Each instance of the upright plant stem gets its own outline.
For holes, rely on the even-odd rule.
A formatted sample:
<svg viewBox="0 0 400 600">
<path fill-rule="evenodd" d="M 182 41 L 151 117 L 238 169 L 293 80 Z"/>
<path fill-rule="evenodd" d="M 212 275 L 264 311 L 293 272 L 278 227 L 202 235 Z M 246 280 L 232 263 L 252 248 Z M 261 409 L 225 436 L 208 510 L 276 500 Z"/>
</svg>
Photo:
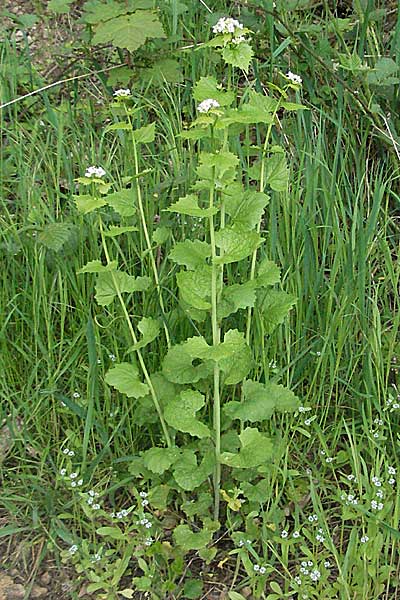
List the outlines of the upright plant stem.
<svg viewBox="0 0 400 600">
<path fill-rule="evenodd" d="M 133 132 L 133 127 L 130 115 L 126 112 L 131 129 L 131 137 L 133 148 L 136 190 L 139 211 L 147 248 L 152 268 L 160 305 L 163 315 L 163 323 L 167 345 L 169 349 L 171 345 L 169 332 L 166 323 L 165 312 L 165 308 L 161 290 L 157 268 L 153 253 L 153 250 L 145 216 L 139 179 L 139 165 L 136 140 L 135 140 Z"/>
<path fill-rule="evenodd" d="M 139 349 L 136 351 L 139 363 L 143 373 L 146 382 L 149 388 L 152 399 L 160 420 L 161 425 L 165 438 L 168 447 L 172 447 L 172 445 L 167 426 L 165 422 L 157 396 L 142 355 Z M 133 325 L 113 271 L 111 270 L 110 272 L 114 287 L 116 291 L 132 340 L 135 345 L 139 342 L 134 330 Z M 108 248 L 105 240 L 103 226 L 100 215 L 99 217 L 99 226 L 101 235 L 102 245 L 106 259 L 108 265 L 111 261 L 108 252 Z"/>
</svg>

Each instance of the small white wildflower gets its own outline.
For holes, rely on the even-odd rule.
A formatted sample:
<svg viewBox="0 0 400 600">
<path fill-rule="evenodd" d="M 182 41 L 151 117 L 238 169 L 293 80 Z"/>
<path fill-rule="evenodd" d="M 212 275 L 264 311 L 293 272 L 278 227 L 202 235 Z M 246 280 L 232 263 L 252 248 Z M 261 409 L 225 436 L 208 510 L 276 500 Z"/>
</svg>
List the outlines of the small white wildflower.
<svg viewBox="0 0 400 600">
<path fill-rule="evenodd" d="M 293 535 L 294 538 L 299 538 L 300 536 L 300 532 L 298 531 L 294 531 L 292 535 Z"/>
<path fill-rule="evenodd" d="M 74 487 L 72 488 L 76 487 L 77 483 L 74 481 L 71 482 L 71 487 Z"/>
<path fill-rule="evenodd" d="M 372 477 L 372 481 L 376 487 L 381 487 L 382 484 L 379 478 L 377 477 Z"/>
<path fill-rule="evenodd" d="M 321 456 L 325 456 L 326 452 L 324 450 L 320 450 L 320 452 L 319 452 Z"/>
<path fill-rule="evenodd" d="M 309 570 L 308 569 L 304 567 L 300 567 L 300 571 L 303 575 L 307 575 L 309 574 Z"/>
<path fill-rule="evenodd" d="M 66 407 L 66 403 L 64 401 L 60 401 L 62 407 Z"/>
<path fill-rule="evenodd" d="M 307 567 L 307 561 L 302 561 L 301 564 L 302 567 Z"/>
<path fill-rule="evenodd" d="M 306 412 L 306 408 L 303 406 L 299 406 L 298 411 L 301 413 Z"/>
<path fill-rule="evenodd" d="M 304 424 L 304 425 L 309 426 L 311 423 L 312 422 L 311 419 L 305 419 Z"/>
<path fill-rule="evenodd" d="M 141 525 L 146 525 L 148 523 L 148 519 L 146 518 L 144 518 L 140 520 L 139 523 Z"/>
<path fill-rule="evenodd" d="M 77 483 L 78 486 L 82 486 L 83 484 L 83 479 L 79 479 Z"/>
<path fill-rule="evenodd" d="M 263 566 L 261 566 L 259 570 L 259 573 L 262 575 L 266 573 L 266 568 Z"/>
<path fill-rule="evenodd" d="M 282 530 L 281 535 L 282 538 L 284 539 L 288 537 L 288 531 L 286 530 Z"/>
<path fill-rule="evenodd" d="M 390 398 L 386 400 L 386 405 L 389 406 L 393 403 L 393 399 Z"/>
<path fill-rule="evenodd" d="M 115 518 L 116 517 L 116 513 L 115 512 L 111 512 L 110 515 L 111 518 Z"/>
<path fill-rule="evenodd" d="M 400 405 L 399 403 L 394 403 L 393 405 L 393 409 L 399 409 Z"/>
<path fill-rule="evenodd" d="M 143 499 L 141 503 L 142 506 L 144 507 L 148 505 L 149 503 L 150 502 L 146 499 Z"/>
<path fill-rule="evenodd" d="M 396 473 L 396 469 L 394 467 L 390 466 L 388 466 L 387 470 L 389 475 L 395 475 Z"/>
<path fill-rule="evenodd" d="M 363 544 L 368 542 L 369 541 L 369 537 L 367 535 L 363 535 L 360 539 L 360 542 L 363 543 Z"/>
<path fill-rule="evenodd" d="M 92 508 L 95 510 L 99 510 L 100 508 L 100 504 L 96 503 L 92 505 Z"/>
<path fill-rule="evenodd" d="M 316 536 L 316 540 L 321 543 L 323 543 L 325 541 L 325 537 L 322 535 L 321 534 L 317 534 Z"/>
<path fill-rule="evenodd" d="M 246 540 L 246 544 L 251 545 L 252 543 L 252 541 L 248 539 Z"/>
<path fill-rule="evenodd" d="M 68 551 L 70 555 L 74 555 L 77 551 L 78 550 L 78 546 L 75 544 L 71 546 Z"/>
<path fill-rule="evenodd" d="M 232 38 L 231 42 L 236 45 L 238 45 L 247 41 L 247 39 L 242 35 Z"/>
<path fill-rule="evenodd" d="M 101 178 L 105 176 L 106 172 L 102 167 L 92 166 L 91 166 L 87 168 L 85 173 L 85 177 L 90 178 L 94 177 L 97 178 Z"/>
<path fill-rule="evenodd" d="M 63 451 L 64 456 L 65 455 L 68 455 L 69 451 L 68 447 L 67 449 L 66 447 Z"/>
<path fill-rule="evenodd" d="M 291 71 L 286 72 L 286 76 L 291 82 L 296 84 L 297 85 L 301 85 L 303 82 L 302 78 Z M 317 352 L 317 356 L 319 356 L 321 353 L 322 352 Z"/>
<path fill-rule="evenodd" d="M 152 524 L 149 522 L 148 521 L 145 525 L 146 528 L 148 529 L 152 527 Z"/>
<path fill-rule="evenodd" d="M 395 479 L 393 478 L 389 478 L 388 483 L 390 485 L 394 485 L 395 483 Z"/>
<path fill-rule="evenodd" d="M 381 502 L 379 502 L 378 505 L 377 509 L 380 510 L 382 510 L 384 508 L 384 504 Z"/>
<path fill-rule="evenodd" d="M 70 474 L 70 479 L 76 479 L 78 475 L 76 472 L 74 472 Z"/>
<path fill-rule="evenodd" d="M 148 546 L 152 545 L 153 541 L 154 541 L 152 537 L 147 537 L 145 541 L 145 545 Z"/>
<path fill-rule="evenodd" d="M 302 581 L 300 577 L 299 576 L 295 576 L 294 579 L 295 583 L 299 586 L 301 586 Z"/>
<path fill-rule="evenodd" d="M 373 432 L 373 436 L 375 439 L 379 438 L 379 434 L 380 433 L 376 432 L 374 434 Z"/>
<path fill-rule="evenodd" d="M 379 419 L 380 418 L 375 418 L 374 420 L 374 424 L 379 425 L 379 426 L 383 425 L 383 420 Z"/>
<path fill-rule="evenodd" d="M 240 547 L 243 547 L 245 543 L 243 540 L 241 540 L 238 542 L 238 546 Z"/>
<path fill-rule="evenodd" d="M 60 475 L 63 476 L 65 476 L 67 471 L 65 470 L 67 469 L 63 468 L 60 470 Z"/>
<path fill-rule="evenodd" d="M 141 491 L 139 494 L 140 497 L 142 498 L 146 498 L 148 495 L 148 493 L 144 491 Z"/>
<path fill-rule="evenodd" d="M 126 98 L 131 96 L 131 90 L 127 88 L 128 89 L 126 89 L 120 88 L 122 89 L 115 90 L 113 94 L 115 98 Z"/>
<path fill-rule="evenodd" d="M 350 481 L 355 481 L 355 475 L 351 474 L 349 474 L 348 476 L 347 474 L 347 479 Z"/>
<path fill-rule="evenodd" d="M 90 489 L 92 490 L 89 490 L 88 494 L 90 495 L 88 496 L 95 497 L 96 494 L 94 490 Z"/>
<path fill-rule="evenodd" d="M 116 360 L 116 356 L 115 355 L 111 353 L 111 354 L 108 355 L 108 358 L 113 362 L 117 361 Z"/>
<path fill-rule="evenodd" d="M 75 391 L 72 396 L 74 397 L 72 398 L 80 398 L 80 393 L 76 391 Z"/>
<path fill-rule="evenodd" d="M 324 567 L 326 568 L 330 568 L 331 566 L 331 564 L 329 560 L 325 560 L 327 561 L 324 561 Z"/>
<path fill-rule="evenodd" d="M 253 569 L 256 573 L 257 572 L 260 570 L 260 566 L 257 564 L 256 563 L 253 567 Z"/>
<path fill-rule="evenodd" d="M 90 497 L 87 499 L 87 503 L 89 506 L 93 504 L 94 501 L 92 497 Z"/>
<path fill-rule="evenodd" d="M 75 456 L 75 452 L 72 450 L 71 450 L 68 452 L 68 456 L 71 457 Z"/>
<path fill-rule="evenodd" d="M 213 33 L 223 33 L 221 34 L 230 33 L 235 33 L 235 31 L 239 29 L 239 30 L 243 29 L 243 25 L 235 19 L 228 17 L 221 17 L 216 24 L 212 27 Z"/>
<path fill-rule="evenodd" d="M 305 471 L 307 475 L 311 475 L 312 473 L 312 472 L 311 468 L 306 468 L 306 471 Z"/>
<path fill-rule="evenodd" d="M 219 108 L 220 106 L 219 102 L 211 98 L 210 99 L 206 99 L 201 102 L 200 103 L 197 107 L 198 112 L 203 113 L 207 113 L 211 110 L 215 108 Z"/>
<path fill-rule="evenodd" d="M 333 458 L 331 457 L 327 457 L 325 460 L 326 463 L 329 463 L 333 462 Z"/>
<path fill-rule="evenodd" d="M 308 559 L 307 564 L 309 567 L 313 566 L 314 562 L 313 564 L 313 561 L 309 560 Z"/>
<path fill-rule="evenodd" d="M 376 497 L 381 498 L 379 499 L 383 499 L 384 495 L 383 491 L 382 490 L 378 490 L 376 493 Z"/>
<path fill-rule="evenodd" d="M 317 522 L 318 520 L 318 516 L 315 514 L 308 516 L 309 523 L 310 522 Z"/>
<path fill-rule="evenodd" d="M 92 559 L 92 562 L 97 562 L 101 560 L 101 555 L 98 553 L 94 554 L 94 555 Z"/>
<path fill-rule="evenodd" d="M 310 574 L 310 578 L 314 581 L 318 581 L 321 576 L 321 574 L 319 570 L 318 569 L 314 569 Z"/>
</svg>

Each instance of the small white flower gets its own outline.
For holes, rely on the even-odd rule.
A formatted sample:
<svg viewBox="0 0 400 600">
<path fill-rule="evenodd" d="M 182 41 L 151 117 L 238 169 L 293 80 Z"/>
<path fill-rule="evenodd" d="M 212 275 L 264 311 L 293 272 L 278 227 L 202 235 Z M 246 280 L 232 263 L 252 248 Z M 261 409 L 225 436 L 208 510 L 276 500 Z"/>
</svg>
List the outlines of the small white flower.
<svg viewBox="0 0 400 600">
<path fill-rule="evenodd" d="M 148 529 L 152 527 L 152 524 L 149 522 L 148 521 L 145 525 L 146 528 Z"/>
<path fill-rule="evenodd" d="M 230 33 L 234 33 L 238 30 L 243 29 L 243 25 L 235 19 L 228 17 L 223 17 L 218 20 L 218 22 L 212 27 L 213 33 L 223 33 L 221 34 Z"/>
<path fill-rule="evenodd" d="M 288 531 L 286 530 L 282 530 L 281 535 L 282 538 L 284 539 L 288 537 Z"/>
<path fill-rule="evenodd" d="M 259 573 L 263 575 L 264 573 L 265 575 L 266 570 L 267 569 L 263 566 L 261 566 L 259 570 Z"/>
<path fill-rule="evenodd" d="M 393 478 L 389 478 L 388 482 L 390 486 L 391 485 L 394 485 L 395 483 L 395 479 Z"/>
<path fill-rule="evenodd" d="M 286 75 L 287 78 L 293 83 L 297 85 L 301 85 L 302 83 L 302 79 L 299 75 L 295 74 L 290 71 L 288 71 Z M 318 353 L 317 351 L 317 355 L 318 355 L 322 354 L 320 352 Z"/>
<path fill-rule="evenodd" d="M 248 539 L 246 540 L 246 544 L 251 545 L 252 543 L 252 541 Z"/>
<path fill-rule="evenodd" d="M 71 450 L 68 452 L 68 456 L 71 457 L 75 456 L 75 452 L 72 450 Z"/>
<path fill-rule="evenodd" d="M 375 439 L 379 438 L 379 434 L 380 433 L 376 432 L 374 434 L 373 432 L 373 436 Z"/>
<path fill-rule="evenodd" d="M 379 425 L 379 426 L 383 425 L 383 420 L 379 419 L 380 418 L 375 418 L 374 420 L 374 424 Z"/>
<path fill-rule="evenodd" d="M 95 510 L 99 510 L 100 508 L 100 504 L 96 503 L 94 504 L 93 504 L 92 508 Z"/>
<path fill-rule="evenodd" d="M 151 545 L 153 542 L 154 541 L 152 537 L 148 537 L 147 539 L 146 537 L 145 544 L 147 546 L 151 546 Z"/>
<path fill-rule="evenodd" d="M 239 35 L 239 36 L 232 38 L 231 42 L 236 45 L 238 45 L 242 43 L 247 41 L 247 40 L 244 35 Z"/>
<path fill-rule="evenodd" d="M 394 467 L 390 466 L 388 466 L 387 470 L 389 475 L 395 475 L 396 473 L 396 469 Z"/>
<path fill-rule="evenodd" d="M 311 419 L 305 419 L 304 424 L 304 425 L 309 426 L 311 423 L 312 422 Z"/>
<path fill-rule="evenodd" d="M 116 356 L 113 354 L 109 354 L 108 357 L 112 362 L 115 362 L 116 360 Z"/>
<path fill-rule="evenodd" d="M 305 471 L 307 475 L 311 475 L 312 473 L 312 472 L 311 468 L 306 468 L 306 471 Z"/>
<path fill-rule="evenodd" d="M 321 574 L 319 570 L 318 569 L 314 569 L 310 574 L 310 578 L 314 581 L 318 581 L 321 576 Z"/>
<path fill-rule="evenodd" d="M 294 538 L 299 538 L 300 536 L 300 532 L 298 531 L 294 531 L 292 535 L 293 535 Z"/>
<path fill-rule="evenodd" d="M 77 483 L 78 486 L 82 486 L 83 484 L 83 479 L 79 479 Z"/>
<path fill-rule="evenodd" d="M 60 470 L 60 475 L 63 476 L 65 476 L 67 471 L 65 470 L 67 469 L 63 468 Z"/>
<path fill-rule="evenodd" d="M 300 566 L 300 571 L 303 575 L 307 575 L 309 574 L 309 570 L 307 568 L 301 567 Z"/>
<path fill-rule="evenodd" d="M 75 471 L 74 473 L 71 473 L 70 478 L 71 479 L 76 479 L 78 475 Z"/>
<path fill-rule="evenodd" d="M 105 176 L 106 175 L 106 171 L 101 167 L 93 166 L 91 166 L 87 168 L 85 173 L 85 177 L 90 178 L 94 177 L 97 178 L 101 178 Z"/>
<path fill-rule="evenodd" d="M 66 447 L 63 451 L 64 456 L 65 455 L 68 455 L 69 451 L 68 447 L 67 449 Z"/>
<path fill-rule="evenodd" d="M 256 563 L 253 567 L 253 569 L 256 573 L 257 572 L 260 570 L 260 566 L 257 564 Z"/>
<path fill-rule="evenodd" d="M 326 463 L 329 463 L 333 462 L 333 458 L 331 457 L 327 457 L 325 460 Z"/>
<path fill-rule="evenodd" d="M 307 567 L 307 563 L 308 565 L 307 561 L 302 561 L 301 564 L 302 567 Z"/>
<path fill-rule="evenodd" d="M 116 513 L 115 512 L 111 512 L 110 515 L 111 518 L 115 518 L 116 517 Z"/>
<path fill-rule="evenodd" d="M 349 474 L 348 476 L 347 474 L 347 479 L 350 481 L 355 481 L 355 475 L 351 474 Z"/>
<path fill-rule="evenodd" d="M 150 502 L 146 499 L 143 499 L 141 503 L 142 506 L 144 507 L 148 505 L 149 503 Z"/>
<path fill-rule="evenodd" d="M 80 393 L 76 391 L 73 393 L 73 398 L 80 398 Z"/>
<path fill-rule="evenodd" d="M 369 537 L 367 535 L 363 535 L 360 539 L 360 542 L 363 543 L 363 544 L 368 542 L 369 541 Z"/>
<path fill-rule="evenodd" d="M 215 108 L 219 108 L 220 106 L 219 102 L 211 98 L 202 101 L 197 107 L 198 112 L 203 113 L 207 113 L 211 110 Z"/>
<path fill-rule="evenodd" d="M 393 409 L 399 409 L 400 405 L 399 403 L 394 403 L 393 405 Z"/>
<path fill-rule="evenodd" d="M 372 481 L 376 487 L 381 487 L 382 484 L 379 478 L 375 476 L 376 477 L 372 477 Z"/>
<path fill-rule="evenodd" d="M 101 555 L 98 553 L 94 554 L 94 555 L 92 559 L 92 562 L 97 562 L 101 560 Z"/>
<path fill-rule="evenodd" d="M 383 491 L 382 490 L 378 490 L 376 493 L 376 497 L 381 498 L 379 499 L 383 499 L 384 495 Z"/>
<path fill-rule="evenodd" d="M 87 503 L 89 506 L 93 504 L 94 501 L 92 497 L 90 497 L 87 499 Z"/>
<path fill-rule="evenodd" d="M 74 544 L 74 545 L 71 546 L 68 551 L 70 555 L 72 555 L 76 553 L 78 549 L 78 546 Z"/>
<path fill-rule="evenodd" d="M 295 583 L 299 586 L 301 586 L 302 581 L 300 577 L 299 576 L 295 576 L 294 579 Z"/>
<path fill-rule="evenodd" d="M 120 88 L 122 89 L 115 90 L 113 94 L 115 98 L 126 98 L 131 96 L 131 91 L 130 89 L 126 89 Z"/>
<path fill-rule="evenodd" d="M 316 540 L 321 543 L 323 543 L 325 541 L 325 537 L 322 535 L 321 534 L 317 534 L 316 536 Z"/>
<path fill-rule="evenodd" d="M 315 514 L 308 516 L 309 523 L 310 522 L 317 522 L 318 520 L 318 516 Z"/>
<path fill-rule="evenodd" d="M 144 491 L 141 491 L 139 494 L 140 497 L 142 498 L 146 498 L 148 495 L 148 493 Z"/>
<path fill-rule="evenodd" d="M 320 450 L 320 452 L 319 452 L 321 456 L 325 456 L 325 454 L 326 454 L 324 450 Z"/>
<path fill-rule="evenodd" d="M 326 568 L 330 568 L 331 566 L 331 564 L 329 560 L 325 560 L 327 561 L 324 561 L 324 567 Z"/>
<path fill-rule="evenodd" d="M 71 487 L 76 487 L 77 483 L 74 481 L 71 482 Z"/>
<path fill-rule="evenodd" d="M 243 540 L 241 540 L 238 542 L 238 546 L 240 547 L 243 547 L 245 543 Z"/>
<path fill-rule="evenodd" d="M 306 412 L 306 408 L 303 406 L 299 406 L 298 411 L 301 413 Z"/>
<path fill-rule="evenodd" d="M 313 566 L 313 561 L 309 560 L 308 559 L 307 564 L 309 567 Z"/>
<path fill-rule="evenodd" d="M 144 518 L 140 520 L 139 523 L 141 525 L 147 525 L 148 523 L 148 519 L 146 518 Z"/>
</svg>

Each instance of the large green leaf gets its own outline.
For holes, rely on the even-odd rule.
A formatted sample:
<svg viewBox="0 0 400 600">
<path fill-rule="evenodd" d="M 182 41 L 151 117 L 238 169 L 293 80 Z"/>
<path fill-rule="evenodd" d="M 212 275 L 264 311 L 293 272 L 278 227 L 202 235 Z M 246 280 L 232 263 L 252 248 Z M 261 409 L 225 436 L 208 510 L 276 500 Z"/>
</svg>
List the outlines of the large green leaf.
<svg viewBox="0 0 400 600">
<path fill-rule="evenodd" d="M 105 378 L 105 382 L 112 386 L 122 393 L 129 397 L 140 398 L 147 395 L 149 392 L 148 386 L 140 381 L 137 367 L 130 363 L 121 363 L 111 368 L 106 374 Z"/>
<path fill-rule="evenodd" d="M 155 122 L 135 130 L 133 134 L 136 142 L 139 143 L 149 143 L 155 140 Z"/>
<path fill-rule="evenodd" d="M 124 217 L 132 216 L 136 214 L 136 209 L 135 205 L 136 195 L 135 191 L 132 187 L 132 189 L 125 189 L 109 194 L 102 199 L 106 203 L 111 206 L 114 210 Z"/>
<path fill-rule="evenodd" d="M 180 453 L 177 448 L 160 448 L 154 447 L 144 452 L 142 456 L 144 465 L 148 469 L 153 473 L 162 474 L 171 467 L 174 462 L 178 459 Z"/>
<path fill-rule="evenodd" d="M 66 223 L 49 223 L 43 227 L 42 231 L 38 234 L 38 241 L 48 248 L 57 252 L 61 249 L 66 242 L 71 238 L 73 231 L 73 225 Z"/>
<path fill-rule="evenodd" d="M 200 208 L 198 198 L 195 194 L 190 194 L 183 197 L 166 209 L 168 211 L 191 216 L 200 217 L 208 217 L 217 213 L 219 209 L 215 208 Z"/>
<path fill-rule="evenodd" d="M 286 162 L 286 158 L 284 154 L 280 153 L 276 153 L 269 157 L 266 163 L 266 182 L 270 185 L 273 190 L 278 191 L 286 191 L 288 185 L 289 173 Z"/>
<path fill-rule="evenodd" d="M 100 260 L 94 260 L 90 261 L 80 269 L 77 272 L 77 274 L 90 273 L 97 273 L 111 271 L 116 271 L 117 267 L 117 261 L 112 261 L 107 265 L 103 265 Z"/>
<path fill-rule="evenodd" d="M 111 42 L 114 45 L 120 48 L 125 48 L 130 51 L 134 51 L 145 43 L 148 38 L 162 38 L 166 37 L 161 23 L 156 13 L 149 11 L 142 10 L 129 15 L 122 15 L 101 23 L 97 26 L 93 41 L 94 44 L 102 44 Z"/>
<path fill-rule="evenodd" d="M 223 126 L 235 123 L 249 124 L 262 123 L 268 124 L 273 122 L 274 117 L 273 114 L 277 107 L 277 101 L 270 97 L 252 90 L 249 94 L 249 98 L 247 102 L 242 104 L 238 109 L 233 109 L 226 111 L 225 115 L 221 118 L 221 125 Z"/>
<path fill-rule="evenodd" d="M 270 418 L 275 411 L 280 412 L 293 411 L 298 408 L 299 402 L 297 398 L 292 391 L 280 385 L 274 383 L 268 382 L 264 384 L 250 380 L 246 380 L 243 384 L 244 399 L 242 402 L 232 401 L 225 404 L 224 411 L 231 419 L 239 419 L 243 422 L 248 421 L 253 422 L 262 421 Z"/>
<path fill-rule="evenodd" d="M 234 224 L 236 226 L 243 230 L 250 230 L 256 227 L 260 221 L 263 212 L 269 201 L 269 198 L 266 194 L 256 191 L 249 190 L 240 195 L 232 196 L 229 202 L 225 202 L 226 211 L 231 217 Z"/>
<path fill-rule="evenodd" d="M 253 359 L 251 351 L 245 340 L 244 334 L 235 329 L 227 332 L 224 337 L 223 347 L 226 353 L 225 357 L 218 361 L 219 366 L 224 374 L 224 383 L 230 385 L 238 383 L 246 377 L 253 366 Z"/>
<path fill-rule="evenodd" d="M 216 244 L 220 249 L 220 256 L 215 259 L 215 264 L 226 264 L 239 261 L 251 255 L 263 242 L 262 238 L 257 232 L 251 231 L 243 231 L 228 227 L 224 228 L 215 233 L 215 240 Z"/>
<path fill-rule="evenodd" d="M 195 85 L 193 91 L 193 97 L 198 103 L 211 98 L 217 101 L 222 106 L 228 106 L 233 102 L 234 98 L 233 92 L 227 92 L 223 90 L 221 85 L 217 83 L 216 77 L 211 76 L 201 77 L 199 81 Z"/>
<path fill-rule="evenodd" d="M 289 312 L 296 302 L 296 298 L 294 296 L 282 291 L 265 289 L 257 291 L 257 301 L 256 305 L 262 314 L 264 323 L 265 333 L 271 333 L 279 324 L 283 323 Z"/>
<path fill-rule="evenodd" d="M 258 268 L 257 277 L 257 286 L 264 287 L 269 286 L 280 282 L 280 270 L 278 266 L 272 261 L 266 258 L 264 258 L 259 264 Z"/>
<path fill-rule="evenodd" d="M 263 434 L 256 428 L 246 428 L 239 436 L 241 443 L 241 447 L 238 454 L 228 452 L 224 452 L 221 457 L 221 462 L 231 467 L 244 468 L 254 468 L 263 465 L 271 459 L 273 452 L 273 444 L 270 438 Z"/>
<path fill-rule="evenodd" d="M 160 331 L 161 327 L 159 321 L 151 317 L 143 317 L 138 324 L 138 330 L 142 333 L 142 337 L 137 343 L 130 347 L 129 352 L 137 350 L 146 346 L 154 340 L 158 335 Z"/>
<path fill-rule="evenodd" d="M 73 195 L 78 211 L 85 214 L 92 212 L 98 208 L 102 207 L 107 203 L 103 196 L 102 198 L 95 197 L 91 195 L 85 194 L 80 195 Z"/>
<path fill-rule="evenodd" d="M 114 271 L 110 272 L 100 272 L 96 282 L 96 301 L 102 306 L 108 306 L 114 299 L 118 290 L 122 293 L 131 293 L 137 291 L 145 291 L 149 287 L 151 280 L 147 277 L 137 277 L 131 276 L 121 271 Z"/>
<path fill-rule="evenodd" d="M 221 189 L 233 182 L 236 176 L 236 170 L 239 163 L 238 157 L 234 154 L 228 151 L 222 151 L 213 153 L 203 152 L 200 155 L 200 163 L 196 170 L 200 180 L 192 187 L 202 189 L 206 186 L 207 190 L 211 181 L 214 181 L 216 187 Z"/>
<path fill-rule="evenodd" d="M 237 67 L 243 70 L 247 73 L 248 72 L 253 55 L 253 51 L 251 45 L 245 42 L 237 44 L 230 44 L 226 46 L 223 50 L 222 55 L 225 61 L 235 67 Z"/>
<path fill-rule="evenodd" d="M 169 254 L 169 258 L 179 265 L 184 265 L 189 269 L 194 270 L 205 265 L 205 260 L 211 256 L 211 246 L 206 242 L 198 240 L 186 240 L 176 244 Z"/>
<path fill-rule="evenodd" d="M 185 551 L 198 550 L 205 547 L 212 539 L 213 531 L 203 529 L 195 533 L 191 531 L 188 525 L 182 524 L 174 528 L 173 537 L 176 545 L 180 547 Z"/>
<path fill-rule="evenodd" d="M 211 286 L 212 268 L 206 265 L 198 268 L 194 271 L 182 271 L 177 274 L 177 282 L 180 292 L 181 297 L 186 303 L 195 308 L 201 310 L 207 310 L 211 309 L 211 303 L 205 299 L 211 296 Z"/>
<path fill-rule="evenodd" d="M 199 352 L 199 348 L 203 348 L 208 346 L 203 338 L 194 338 L 190 338 L 184 342 L 169 349 L 167 354 L 164 359 L 162 367 L 164 376 L 170 381 L 174 383 L 185 384 L 197 382 L 210 376 L 213 371 L 213 363 L 210 361 L 202 362 L 193 366 L 193 362 L 196 358 L 196 354 Z M 200 341 L 203 340 L 204 344 Z"/>
<path fill-rule="evenodd" d="M 240 309 L 254 306 L 256 299 L 256 292 L 257 282 L 253 280 L 254 281 L 249 281 L 243 284 L 234 284 L 223 288 L 221 298 L 218 304 L 218 316 L 220 319 L 226 317 Z"/>
<path fill-rule="evenodd" d="M 153 64 L 150 68 L 144 69 L 140 75 L 142 80 L 150 81 L 152 85 L 163 85 L 166 81 L 170 83 L 178 83 L 182 81 L 183 77 L 180 63 L 176 60 L 169 58 L 164 58 Z"/>
<path fill-rule="evenodd" d="M 175 480 L 181 488 L 188 491 L 192 491 L 204 482 L 209 476 L 212 473 L 214 465 L 213 453 L 211 452 L 204 457 L 200 465 L 198 465 L 195 451 L 186 449 L 183 450 L 181 458 L 176 461 L 173 468 L 173 475 Z"/>
<path fill-rule="evenodd" d="M 164 416 L 167 423 L 173 428 L 196 437 L 202 438 L 210 436 L 209 428 L 204 424 L 196 419 L 195 415 L 205 404 L 204 396 L 200 392 L 192 390 L 187 390 L 180 393 L 180 395 L 166 405 L 164 412 Z"/>
</svg>

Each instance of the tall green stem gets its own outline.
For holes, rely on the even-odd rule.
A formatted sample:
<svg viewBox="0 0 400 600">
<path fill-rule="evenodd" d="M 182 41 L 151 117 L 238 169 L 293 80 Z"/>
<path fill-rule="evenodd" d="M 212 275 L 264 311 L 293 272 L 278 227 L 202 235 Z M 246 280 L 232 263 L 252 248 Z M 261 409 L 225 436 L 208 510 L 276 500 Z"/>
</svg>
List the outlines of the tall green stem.
<svg viewBox="0 0 400 600">
<path fill-rule="evenodd" d="M 158 414 L 168 448 L 172 446 L 167 426 L 165 422 L 157 396 L 142 355 L 139 349 L 136 351 L 139 363 L 143 373 L 146 382 L 149 388 L 154 405 Z M 135 345 L 139 343 L 130 317 L 113 271 L 111 270 L 110 272 L 114 287 L 122 309 L 132 340 Z M 106 258 L 107 264 L 111 262 L 104 234 L 102 221 L 99 214 L 99 226 L 103 250 Z"/>
<path fill-rule="evenodd" d="M 160 305 L 163 315 L 163 323 L 167 345 L 169 349 L 171 346 L 170 336 L 166 322 L 165 313 L 165 308 L 160 285 L 159 280 L 158 272 L 154 256 L 150 237 L 145 216 L 139 179 L 139 165 L 136 140 L 135 140 L 131 118 L 127 110 L 126 113 L 131 129 L 131 138 L 133 147 L 133 151 L 135 174 L 136 193 L 139 211 L 147 248 L 152 268 Z"/>
</svg>

